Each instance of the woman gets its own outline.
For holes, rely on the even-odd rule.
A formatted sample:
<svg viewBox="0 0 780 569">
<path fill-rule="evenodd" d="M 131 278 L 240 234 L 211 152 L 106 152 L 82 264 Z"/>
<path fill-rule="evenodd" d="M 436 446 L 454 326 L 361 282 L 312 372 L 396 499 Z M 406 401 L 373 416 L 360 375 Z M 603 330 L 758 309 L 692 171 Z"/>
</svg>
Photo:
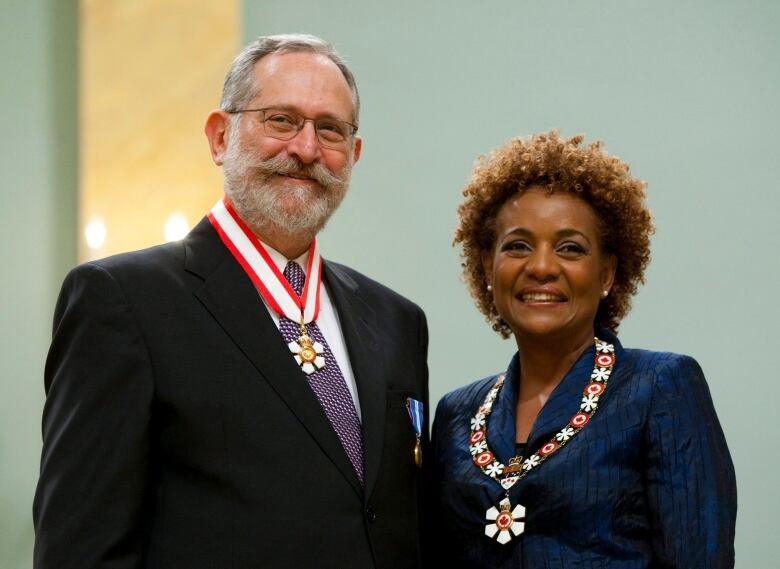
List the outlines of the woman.
<svg viewBox="0 0 780 569">
<path fill-rule="evenodd" d="M 519 349 L 506 370 L 448 394 L 439 403 L 433 429 L 433 468 L 436 500 L 431 515 L 437 538 L 432 566 L 484 568 L 711 568 L 732 567 L 736 493 L 733 467 L 700 366 L 688 356 L 623 348 L 614 334 L 647 267 L 652 220 L 644 202 L 644 183 L 630 176 L 628 165 L 604 152 L 600 143 L 581 146 L 582 138 L 561 139 L 555 131 L 507 143 L 479 162 L 465 190 L 455 242 L 462 244 L 465 279 L 479 308 L 503 337 L 513 336 Z"/>
</svg>

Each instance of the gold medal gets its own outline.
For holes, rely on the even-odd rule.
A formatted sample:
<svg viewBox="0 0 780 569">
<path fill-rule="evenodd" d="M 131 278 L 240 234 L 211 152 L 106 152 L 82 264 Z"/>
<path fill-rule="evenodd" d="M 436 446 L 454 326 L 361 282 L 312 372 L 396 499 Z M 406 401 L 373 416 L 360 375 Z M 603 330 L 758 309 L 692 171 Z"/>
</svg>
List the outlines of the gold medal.
<svg viewBox="0 0 780 569">
<path fill-rule="evenodd" d="M 309 375 L 325 366 L 324 351 L 323 345 L 319 342 L 312 341 L 308 334 L 302 320 L 300 325 L 301 333 L 297 341 L 289 342 L 288 347 L 293 354 L 296 362 L 300 365 L 302 370 Z"/>
<path fill-rule="evenodd" d="M 413 456 L 414 462 L 418 468 L 422 466 L 422 452 L 421 439 L 423 420 L 423 403 L 411 397 L 407 397 L 406 404 L 406 408 L 410 418 L 416 439 L 413 450 Z"/>
<path fill-rule="evenodd" d="M 298 342 L 300 346 L 300 350 L 299 355 L 304 363 L 314 363 L 318 354 L 313 346 L 311 338 L 307 335 L 303 335 L 298 338 Z"/>
<path fill-rule="evenodd" d="M 415 464 L 420 468 L 422 464 L 422 451 L 420 437 L 421 436 L 417 435 L 415 444 L 413 452 L 414 460 Z"/>
</svg>

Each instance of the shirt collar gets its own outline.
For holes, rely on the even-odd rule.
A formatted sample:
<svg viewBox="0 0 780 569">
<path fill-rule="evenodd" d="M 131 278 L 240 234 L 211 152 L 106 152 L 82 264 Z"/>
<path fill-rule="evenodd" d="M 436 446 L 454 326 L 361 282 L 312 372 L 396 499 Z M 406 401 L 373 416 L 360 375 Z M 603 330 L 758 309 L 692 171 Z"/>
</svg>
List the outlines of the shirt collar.
<svg viewBox="0 0 780 569">
<path fill-rule="evenodd" d="M 286 266 L 290 259 L 288 259 L 282 254 L 266 243 L 262 241 L 260 242 L 266 250 L 280 272 L 283 273 Z M 309 251 L 308 247 L 305 252 L 300 256 L 291 260 L 299 264 L 305 275 L 309 256 Z"/>
</svg>

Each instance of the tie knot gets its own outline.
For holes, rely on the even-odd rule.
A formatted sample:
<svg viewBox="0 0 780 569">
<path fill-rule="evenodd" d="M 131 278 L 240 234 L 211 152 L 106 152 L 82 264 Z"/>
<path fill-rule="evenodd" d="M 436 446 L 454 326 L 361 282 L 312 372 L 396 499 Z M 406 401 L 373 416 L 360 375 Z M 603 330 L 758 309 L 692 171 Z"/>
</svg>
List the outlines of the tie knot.
<svg viewBox="0 0 780 569">
<path fill-rule="evenodd" d="M 288 261 L 283 272 L 283 274 L 297 295 L 301 296 L 305 280 L 305 274 L 299 264 L 293 261 Z"/>
</svg>

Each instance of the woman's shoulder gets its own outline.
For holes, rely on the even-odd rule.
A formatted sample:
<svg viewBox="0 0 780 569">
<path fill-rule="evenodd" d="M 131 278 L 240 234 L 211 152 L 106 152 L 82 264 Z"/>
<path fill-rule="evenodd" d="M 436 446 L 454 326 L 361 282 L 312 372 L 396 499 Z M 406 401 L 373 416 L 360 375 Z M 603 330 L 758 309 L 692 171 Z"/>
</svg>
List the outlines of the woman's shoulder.
<svg viewBox="0 0 780 569">
<path fill-rule="evenodd" d="M 700 368 L 698 363 L 692 356 L 675 352 L 650 350 L 646 349 L 632 348 L 624 348 L 622 356 L 631 366 L 635 372 L 649 371 L 656 372 L 673 371 L 680 368 L 693 367 Z"/>
<path fill-rule="evenodd" d="M 490 388 L 493 386 L 497 379 L 502 374 L 496 374 L 480 379 L 449 392 L 442 397 L 437 406 L 437 414 L 446 412 L 449 413 L 458 413 L 464 410 L 471 412 L 475 409 L 475 402 L 482 401 Z"/>
<path fill-rule="evenodd" d="M 617 335 L 608 330 L 601 329 L 596 331 L 599 338 L 603 338 L 608 344 L 614 346 L 616 359 L 616 371 L 630 372 L 632 376 L 643 375 L 652 375 L 668 373 L 674 373 L 679 370 L 694 369 L 702 371 L 697 361 L 691 356 L 675 352 L 628 347 L 623 345 Z"/>
<path fill-rule="evenodd" d="M 626 364 L 624 371 L 632 378 L 658 389 L 684 390 L 691 387 L 699 387 L 706 388 L 706 383 L 702 369 L 696 359 L 689 355 L 666 351 L 656 351 L 644 349 L 626 348 L 623 352 L 623 360 Z"/>
</svg>

